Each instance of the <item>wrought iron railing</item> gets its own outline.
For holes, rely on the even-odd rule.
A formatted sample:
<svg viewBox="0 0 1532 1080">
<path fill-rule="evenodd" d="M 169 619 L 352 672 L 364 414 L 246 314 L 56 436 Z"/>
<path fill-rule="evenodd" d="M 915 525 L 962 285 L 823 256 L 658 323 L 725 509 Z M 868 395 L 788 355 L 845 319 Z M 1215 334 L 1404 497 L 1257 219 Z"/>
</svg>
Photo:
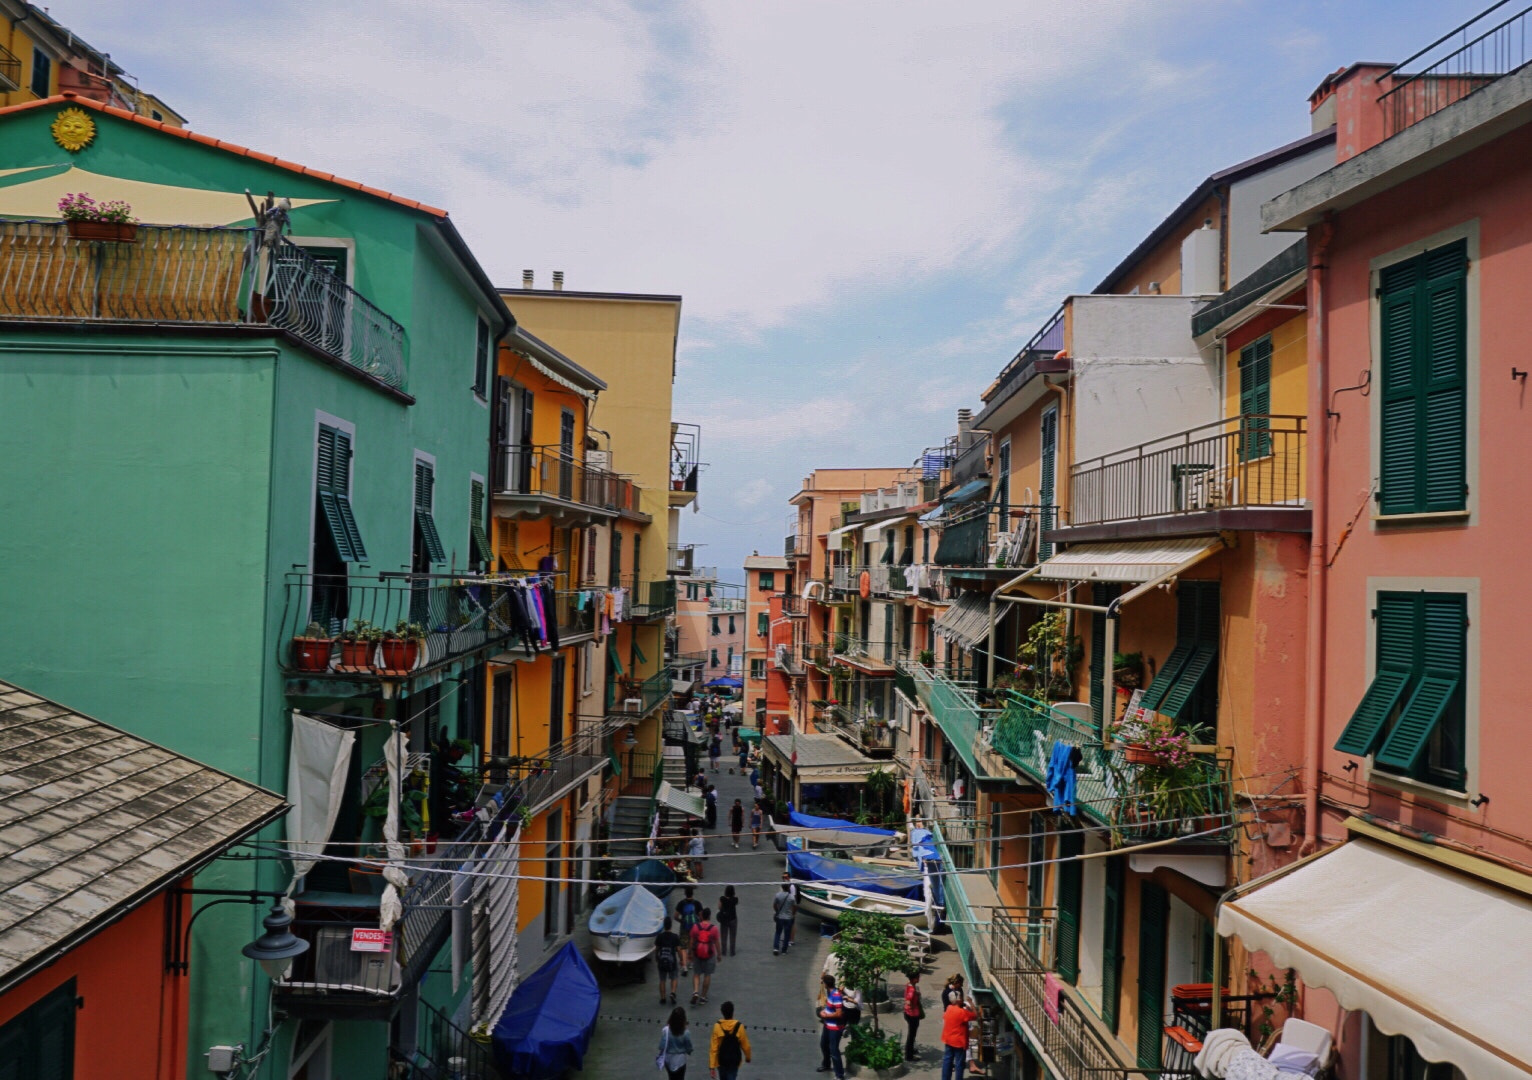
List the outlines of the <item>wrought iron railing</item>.
<svg viewBox="0 0 1532 1080">
<path fill-rule="evenodd" d="M 404 328 L 298 246 L 283 239 L 267 245 L 255 229 L 138 225 L 132 242 L 75 241 L 66 222 L 0 221 L 0 319 L 122 322 L 191 325 L 269 326 L 288 332 L 307 345 L 393 388 L 406 386 L 407 342 Z"/>
<path fill-rule="evenodd" d="M 422 1011 L 415 1029 L 415 1048 L 411 1051 L 391 1047 L 391 1056 L 406 1080 L 454 1080 L 471 1077 L 475 1080 L 501 1080 L 502 1075 L 496 1066 L 490 1044 L 475 1039 L 459 1028 L 445 1015 L 425 1001 L 420 1001 Z"/>
<path fill-rule="evenodd" d="M 21 85 L 21 61 L 16 55 L 0 45 L 0 90 L 13 91 L 19 90 Z"/>
<path fill-rule="evenodd" d="M 698 479 L 701 466 L 700 457 L 700 425 L 685 423 L 673 423 L 671 442 L 670 491 L 694 493 L 698 491 Z"/>
<path fill-rule="evenodd" d="M 649 621 L 665 617 L 676 610 L 676 584 L 674 580 L 662 580 L 652 581 L 640 579 L 633 575 L 625 575 L 620 584 L 630 592 L 628 615 L 631 620 Z"/>
<path fill-rule="evenodd" d="M 1204 843 L 1228 842 L 1232 833 L 1233 803 L 1228 763 L 1209 753 L 1194 753 L 1190 762 L 1180 766 L 1131 764 L 1122 747 L 1103 744 L 1101 733 L 1089 721 L 1080 721 L 1049 705 L 1010 691 L 1003 691 L 1004 706 L 993 725 L 989 743 L 998 754 L 1037 783 L 1044 785 L 1055 746 L 1062 742 L 1078 749 L 1081 758 L 1075 770 L 1075 794 L 1079 812 L 1112 829 L 1115 842 L 1125 845 L 1191 834 Z"/>
<path fill-rule="evenodd" d="M 886 756 L 893 753 L 895 746 L 895 730 L 886 719 L 866 713 L 859 713 L 850 706 L 837 704 L 825 707 L 820 719 L 825 726 L 838 732 L 859 748 L 874 756 Z"/>
<path fill-rule="evenodd" d="M 1305 416 L 1270 415 L 1234 417 L 1210 423 L 1075 465 L 1072 472 L 1069 520 L 1073 526 L 1236 508 L 1304 506 Z"/>
<path fill-rule="evenodd" d="M 613 756 L 612 735 L 598 726 L 579 731 L 530 757 L 509 759 L 503 766 L 494 758 L 489 763 L 494 776 L 502 768 L 510 783 L 514 784 L 522 806 L 534 815 L 580 780 L 601 770 Z"/>
<path fill-rule="evenodd" d="M 493 457 L 492 480 L 494 493 L 507 496 L 540 496 L 611 512 L 635 508 L 629 505 L 636 499 L 631 481 L 606 470 L 589 468 L 571 454 L 566 454 L 558 446 L 528 446 L 512 443 L 500 443 Z"/>
<path fill-rule="evenodd" d="M 658 672 L 642 680 L 623 678 L 618 682 L 616 697 L 609 712 L 615 717 L 645 717 L 671 695 L 673 690 L 674 672 L 667 668 L 663 668 Z"/>
<path fill-rule="evenodd" d="M 1014 391 L 1027 382 L 1035 371 L 1035 364 L 1038 359 L 1051 357 L 1064 347 L 1064 310 L 1061 306 L 1018 352 L 1002 371 L 991 388 L 982 396 L 987 406 L 995 404 L 1010 396 Z M 954 468 L 954 480 L 958 478 Z"/>
<path fill-rule="evenodd" d="M 1532 56 L 1532 6 L 1526 7 L 1491 25 L 1490 16 L 1500 11 L 1509 0 L 1501 0 L 1378 77 L 1392 85 L 1378 97 L 1387 136 L 1392 136 L 1525 65 Z M 1405 69 L 1424 63 L 1414 72 Z"/>
<path fill-rule="evenodd" d="M 821 669 L 827 669 L 831 666 L 832 650 L 832 642 L 821 642 L 819 643 L 805 643 L 801 645 L 801 655 L 806 663 Z"/>
<path fill-rule="evenodd" d="M 324 575 L 296 572 L 287 575 L 278 654 L 279 665 L 290 674 L 360 676 L 371 673 L 395 677 L 415 673 L 510 641 L 514 632 L 509 577 L 413 574 Z M 398 641 L 347 643 L 342 635 L 362 628 L 363 623 L 377 631 L 400 634 Z M 316 640 L 308 630 L 315 624 L 325 636 Z"/>
</svg>

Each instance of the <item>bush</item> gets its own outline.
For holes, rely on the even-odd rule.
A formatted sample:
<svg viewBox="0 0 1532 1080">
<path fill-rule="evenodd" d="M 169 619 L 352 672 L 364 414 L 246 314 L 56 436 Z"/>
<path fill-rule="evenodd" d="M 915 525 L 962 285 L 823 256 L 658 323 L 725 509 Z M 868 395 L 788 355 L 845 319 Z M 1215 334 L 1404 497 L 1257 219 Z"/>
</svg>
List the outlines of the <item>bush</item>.
<svg viewBox="0 0 1532 1080">
<path fill-rule="evenodd" d="M 846 1062 L 876 1069 L 894 1069 L 904 1061 L 903 1039 L 897 1034 L 884 1034 L 858 1025 L 848 1028 L 850 1041 L 845 1053 Z"/>
</svg>

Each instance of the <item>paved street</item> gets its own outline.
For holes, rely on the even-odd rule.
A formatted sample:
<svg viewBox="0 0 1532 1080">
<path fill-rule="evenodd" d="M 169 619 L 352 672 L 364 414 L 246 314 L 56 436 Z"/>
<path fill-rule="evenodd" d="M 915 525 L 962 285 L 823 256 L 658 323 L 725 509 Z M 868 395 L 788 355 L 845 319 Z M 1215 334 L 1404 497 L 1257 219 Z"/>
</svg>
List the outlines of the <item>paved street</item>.
<svg viewBox="0 0 1532 1080">
<path fill-rule="evenodd" d="M 797 924 L 797 944 L 786 956 L 772 957 L 771 886 L 741 888 L 738 955 L 721 960 L 706 1006 L 689 1007 L 690 977 L 684 978 L 676 1001 L 687 1009 L 697 1050 L 688 1069 L 688 1078 L 706 1078 L 706 1044 L 721 1001 L 732 1000 L 751 1040 L 755 1061 L 740 1072 L 748 1080 L 781 1080 L 813 1077 L 819 1058 L 813 1006 L 819 973 L 828 954 L 829 942 L 819 936 L 818 920 L 802 915 Z M 657 1001 L 657 978 L 651 963 L 644 983 L 603 986 L 601 1017 L 581 1076 L 594 1080 L 653 1075 L 660 1026 L 671 1008 Z M 782 871 L 786 860 L 763 840 L 759 852 L 749 851 L 748 826 L 737 857 L 730 844 L 727 810 L 735 798 L 747 799 L 749 783 L 721 767 L 718 776 L 708 775 L 720 790 L 720 836 L 708 840 L 709 854 L 730 854 L 710 862 L 696 896 L 715 909 L 724 883 L 731 880 L 774 881 Z M 923 1061 L 909 1069 L 912 1077 L 936 1077 L 939 1073 L 939 1029 L 935 1017 L 927 1017 L 918 1040 Z M 958 963 L 947 936 L 933 972 L 922 977 L 930 1013 L 931 1000 Z M 901 1016 L 883 1013 L 884 1027 L 904 1031 Z M 679 889 L 665 901 L 672 909 L 681 897 Z M 584 926 L 576 937 L 584 946 Z"/>
</svg>

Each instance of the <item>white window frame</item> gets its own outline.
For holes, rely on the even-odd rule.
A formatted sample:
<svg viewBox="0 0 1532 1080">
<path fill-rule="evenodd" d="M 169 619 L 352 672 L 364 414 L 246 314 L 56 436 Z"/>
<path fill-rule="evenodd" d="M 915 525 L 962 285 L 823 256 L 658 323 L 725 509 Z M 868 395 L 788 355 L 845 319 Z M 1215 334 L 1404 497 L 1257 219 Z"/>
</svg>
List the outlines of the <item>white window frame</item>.
<svg viewBox="0 0 1532 1080">
<path fill-rule="evenodd" d="M 1408 577 L 1371 577 L 1367 578 L 1366 605 L 1362 616 L 1366 624 L 1364 692 L 1376 676 L 1377 658 L 1377 620 L 1370 615 L 1376 609 L 1379 592 L 1427 592 L 1465 595 L 1468 621 L 1464 681 L 1464 790 L 1452 789 L 1375 768 L 1372 754 L 1365 759 L 1362 777 L 1366 782 L 1404 792 L 1413 792 L 1436 801 L 1448 803 L 1462 811 L 1482 814 L 1484 804 L 1474 808 L 1472 801 L 1478 794 L 1480 740 L 1479 736 L 1480 674 L 1480 636 L 1481 584 L 1479 578 Z M 1343 709 L 1336 714 L 1336 722 L 1342 723 L 1350 713 Z"/>
<path fill-rule="evenodd" d="M 1413 514 L 1380 515 L 1376 499 L 1371 503 L 1371 525 L 1373 532 L 1416 522 L 1458 521 L 1475 524 L 1479 502 L 1480 344 L 1480 222 L 1476 217 L 1375 257 L 1369 261 L 1369 352 L 1373 382 L 1369 396 L 1369 473 L 1375 493 L 1381 482 L 1381 413 L 1382 407 L 1381 336 L 1381 300 L 1378 294 L 1384 269 L 1436 248 L 1461 240 L 1466 241 L 1467 259 L 1465 329 L 1466 420 L 1465 473 L 1468 492 L 1464 510 Z"/>
</svg>

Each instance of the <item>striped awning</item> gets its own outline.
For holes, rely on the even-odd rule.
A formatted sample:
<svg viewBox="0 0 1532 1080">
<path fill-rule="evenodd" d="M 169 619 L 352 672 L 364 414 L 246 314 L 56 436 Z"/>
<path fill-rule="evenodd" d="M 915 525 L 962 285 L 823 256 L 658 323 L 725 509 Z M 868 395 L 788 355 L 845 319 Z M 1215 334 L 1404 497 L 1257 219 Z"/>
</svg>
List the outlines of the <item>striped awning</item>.
<svg viewBox="0 0 1532 1080">
<path fill-rule="evenodd" d="M 1133 583 L 1147 582 L 1169 573 L 1221 543 L 1216 537 L 1205 536 L 1172 540 L 1085 544 L 1079 544 L 1047 560 L 1035 576 L 1043 580 L 1090 581 Z"/>
<path fill-rule="evenodd" d="M 989 632 L 989 598 L 987 594 L 973 593 L 961 593 L 953 604 L 936 619 L 936 628 L 947 640 L 955 643 L 962 649 L 967 650 L 979 646 L 987 639 Z"/>
</svg>

